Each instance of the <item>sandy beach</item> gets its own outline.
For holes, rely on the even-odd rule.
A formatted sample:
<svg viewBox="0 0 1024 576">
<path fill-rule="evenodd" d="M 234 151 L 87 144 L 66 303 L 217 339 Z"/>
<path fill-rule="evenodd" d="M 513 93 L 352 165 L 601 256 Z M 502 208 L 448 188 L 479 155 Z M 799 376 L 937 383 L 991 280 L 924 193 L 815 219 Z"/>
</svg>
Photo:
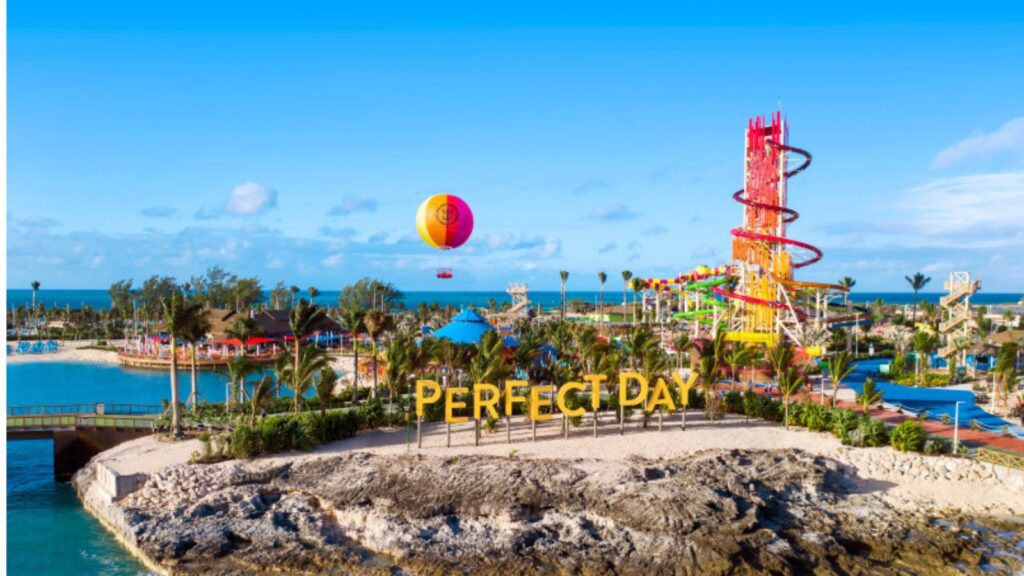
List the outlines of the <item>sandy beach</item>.
<svg viewBox="0 0 1024 576">
<path fill-rule="evenodd" d="M 39 362 L 81 362 L 117 365 L 118 361 L 116 352 L 88 348 L 97 345 L 97 340 L 80 340 L 76 341 L 61 342 L 58 352 L 37 354 L 11 354 L 6 356 L 7 362 L 11 364 Z M 122 341 L 108 341 L 109 345 L 116 347 L 122 345 Z"/>
</svg>

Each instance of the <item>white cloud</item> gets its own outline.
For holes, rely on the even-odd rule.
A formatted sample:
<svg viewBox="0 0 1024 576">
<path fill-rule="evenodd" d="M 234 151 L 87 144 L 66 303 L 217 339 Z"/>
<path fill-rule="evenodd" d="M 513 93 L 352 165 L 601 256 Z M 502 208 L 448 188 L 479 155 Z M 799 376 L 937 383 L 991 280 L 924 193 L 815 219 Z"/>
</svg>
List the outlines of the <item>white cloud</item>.
<svg viewBox="0 0 1024 576">
<path fill-rule="evenodd" d="M 902 206 L 915 231 L 926 236 L 941 236 L 956 235 L 959 241 L 967 240 L 962 233 L 969 232 L 981 233 L 980 239 L 1000 240 L 999 232 L 1020 231 L 1024 220 L 1024 172 L 982 174 L 940 179 L 909 190 L 903 195 Z"/>
<path fill-rule="evenodd" d="M 616 249 L 617 247 L 616 243 L 610 242 L 605 244 L 598 249 L 598 254 L 604 254 L 612 251 Z"/>
<path fill-rule="evenodd" d="M 276 205 L 277 193 L 275 189 L 252 182 L 246 182 L 234 188 L 229 196 L 225 209 L 229 213 L 240 215 L 253 215 L 258 214 Z"/>
<path fill-rule="evenodd" d="M 339 216 L 346 216 L 358 211 L 372 212 L 376 211 L 379 202 L 373 198 L 362 198 L 351 195 L 347 195 L 343 199 L 341 203 L 333 207 L 329 212 L 330 215 Z"/>
<path fill-rule="evenodd" d="M 627 205 L 618 205 L 601 207 L 593 210 L 590 215 L 591 219 L 602 221 L 621 221 L 634 219 L 640 215 L 630 209 Z"/>
<path fill-rule="evenodd" d="M 979 159 L 990 159 L 1003 154 L 1018 155 L 1024 159 L 1024 117 L 1018 117 L 1008 121 L 991 133 L 984 133 L 973 136 L 947 147 L 939 152 L 931 163 L 932 168 L 945 168 L 966 160 Z"/>
<path fill-rule="evenodd" d="M 345 259 L 345 255 L 342 253 L 338 253 L 324 258 L 321 260 L 321 264 L 326 267 L 331 268 L 335 268 L 340 266 L 344 263 Z"/>
</svg>

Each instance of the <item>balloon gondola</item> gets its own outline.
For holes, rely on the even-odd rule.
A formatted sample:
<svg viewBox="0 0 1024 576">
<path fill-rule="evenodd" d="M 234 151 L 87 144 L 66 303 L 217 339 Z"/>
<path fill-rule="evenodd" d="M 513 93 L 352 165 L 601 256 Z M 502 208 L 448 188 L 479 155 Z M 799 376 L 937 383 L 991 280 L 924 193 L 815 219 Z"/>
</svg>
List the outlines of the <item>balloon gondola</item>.
<svg viewBox="0 0 1024 576">
<path fill-rule="evenodd" d="M 472 233 L 474 225 L 474 217 L 469 205 L 459 197 L 448 194 L 439 194 L 427 198 L 419 207 L 416 220 L 418 232 L 425 243 L 430 246 L 442 250 L 456 249 L 467 241 Z M 436 275 L 437 279 L 451 279 L 453 275 L 451 268 L 444 267 L 437 270 Z"/>
</svg>

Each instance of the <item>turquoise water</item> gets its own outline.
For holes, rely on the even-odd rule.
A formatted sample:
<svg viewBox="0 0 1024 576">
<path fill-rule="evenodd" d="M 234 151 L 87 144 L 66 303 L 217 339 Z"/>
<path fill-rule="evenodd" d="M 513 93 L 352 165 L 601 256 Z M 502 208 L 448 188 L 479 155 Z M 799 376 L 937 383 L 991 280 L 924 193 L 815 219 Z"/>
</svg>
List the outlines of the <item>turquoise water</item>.
<svg viewBox="0 0 1024 576">
<path fill-rule="evenodd" d="M 84 511 L 70 485 L 54 483 L 52 467 L 52 442 L 48 440 L 7 442 L 7 573 L 11 575 L 38 576 L 55 575 L 96 575 L 119 576 L 146 574 L 145 568 L 124 552 L 110 534 Z M 169 377 L 166 372 L 129 371 L 112 366 L 86 364 L 41 362 L 7 365 L 8 405 L 87 402 L 123 402 L 157 404 L 170 395 Z M 200 373 L 199 391 L 202 397 L 210 401 L 222 401 L 225 393 L 223 379 L 215 373 Z M 181 389 L 183 399 L 190 388 L 188 374 L 182 374 Z"/>
<path fill-rule="evenodd" d="M 443 291 L 413 291 L 404 293 L 403 305 L 411 310 L 423 303 L 433 303 L 460 308 L 466 306 L 486 306 L 491 297 L 499 302 L 510 301 L 510 297 L 503 291 L 473 291 L 465 292 Z M 110 298 L 105 290 L 43 290 L 37 293 L 37 301 L 49 307 L 66 307 L 79 308 L 88 305 L 96 309 L 110 307 Z M 914 300 L 913 292 L 853 292 L 850 298 L 855 302 L 871 302 L 880 297 L 889 304 L 912 304 Z M 1016 303 L 1024 296 L 1020 293 L 992 293 L 980 292 L 971 298 L 973 303 L 980 305 Z M 559 291 L 532 291 L 529 296 L 533 302 L 547 308 L 560 306 L 561 297 Z M 7 289 L 8 307 L 31 304 L 33 291 L 27 289 Z M 610 281 L 606 286 L 605 301 L 612 304 L 622 302 L 622 282 Z M 598 291 L 567 291 L 567 299 L 572 300 L 580 299 L 589 302 L 595 302 L 599 295 Z M 324 291 L 315 299 L 318 304 L 325 306 L 337 306 L 339 291 Z M 931 292 L 919 294 L 919 300 L 937 304 L 944 293 Z"/>
</svg>

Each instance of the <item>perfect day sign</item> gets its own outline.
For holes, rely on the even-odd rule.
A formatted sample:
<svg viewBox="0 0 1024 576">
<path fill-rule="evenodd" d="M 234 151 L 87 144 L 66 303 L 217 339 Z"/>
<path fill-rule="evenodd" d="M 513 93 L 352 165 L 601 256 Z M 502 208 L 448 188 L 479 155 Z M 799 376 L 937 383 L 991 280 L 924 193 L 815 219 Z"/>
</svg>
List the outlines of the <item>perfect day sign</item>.
<svg viewBox="0 0 1024 576">
<path fill-rule="evenodd" d="M 484 420 L 488 416 L 497 420 L 501 415 L 512 416 L 516 404 L 529 404 L 529 418 L 536 421 L 552 420 L 551 408 L 552 404 L 568 417 L 582 416 L 586 411 L 584 407 L 571 408 L 566 405 L 566 397 L 572 393 L 585 393 L 589 391 L 591 408 L 596 411 L 600 405 L 600 388 L 608 380 L 606 375 L 588 375 L 583 377 L 584 382 L 569 382 L 561 386 L 556 393 L 553 385 L 532 385 L 522 380 L 508 380 L 503 393 L 495 384 L 477 383 L 472 389 L 474 405 L 471 415 L 466 402 L 457 400 L 457 396 L 470 393 L 470 389 L 466 387 L 452 387 L 445 390 L 434 380 L 419 380 L 416 384 L 416 416 L 422 418 L 426 406 L 444 400 L 445 421 L 452 424 L 469 422 L 470 417 L 476 420 Z M 620 406 L 624 408 L 640 406 L 650 413 L 661 408 L 671 412 L 678 409 L 670 392 L 670 385 L 660 376 L 652 386 L 643 375 L 633 372 L 620 373 L 617 392 Z M 687 406 L 689 394 L 697 375 L 691 374 L 686 378 L 673 374 L 671 383 L 679 388 L 682 406 Z M 630 396 L 630 383 L 636 383 L 638 390 L 635 396 Z M 549 409 L 545 414 L 543 408 Z"/>
</svg>

